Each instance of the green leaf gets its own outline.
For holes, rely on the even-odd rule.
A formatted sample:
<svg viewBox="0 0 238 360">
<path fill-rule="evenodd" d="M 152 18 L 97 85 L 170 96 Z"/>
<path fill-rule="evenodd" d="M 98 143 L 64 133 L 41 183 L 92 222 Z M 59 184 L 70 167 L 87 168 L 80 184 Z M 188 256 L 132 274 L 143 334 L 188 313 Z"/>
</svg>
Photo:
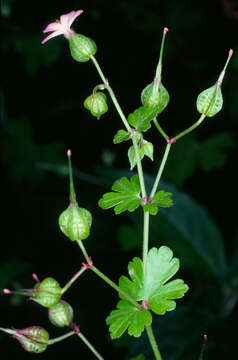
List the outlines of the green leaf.
<svg viewBox="0 0 238 360">
<path fill-rule="evenodd" d="M 166 192 L 162 190 L 161 190 L 155 194 L 151 203 L 148 203 L 143 207 L 144 211 L 149 211 L 151 215 L 156 215 L 159 207 L 171 207 L 173 204 L 173 202 L 171 198 L 172 194 L 173 193 Z"/>
<path fill-rule="evenodd" d="M 126 131 L 121 129 L 120 131 L 119 129 L 113 139 L 113 143 L 116 144 L 120 143 L 121 142 L 126 141 L 130 139 L 130 134 Z"/>
<path fill-rule="evenodd" d="M 139 337 L 146 326 L 151 324 L 152 320 L 152 316 L 148 310 L 140 310 L 126 300 L 120 300 L 117 305 L 117 309 L 112 311 L 106 319 L 106 323 L 111 326 L 109 326 L 110 334 L 112 339 L 119 338 L 128 328 L 128 334 L 132 336 Z"/>
<path fill-rule="evenodd" d="M 140 258 L 136 257 L 128 264 L 128 272 L 132 280 L 132 281 L 128 278 L 125 276 L 121 276 L 119 280 L 119 287 L 122 289 L 133 298 L 137 301 L 143 300 L 143 290 L 144 275 L 143 264 Z M 120 293 L 119 295 L 122 299 L 126 299 Z"/>
<path fill-rule="evenodd" d="M 155 204 L 159 206 L 160 207 L 171 207 L 173 204 L 173 200 L 171 199 L 172 193 L 163 191 L 164 190 L 161 190 L 155 194 L 152 201 L 152 204 Z"/>
<path fill-rule="evenodd" d="M 108 209 L 114 207 L 115 214 L 119 214 L 127 210 L 131 212 L 140 206 L 141 202 L 140 193 L 141 192 L 140 187 L 139 179 L 138 175 L 133 175 L 129 181 L 125 176 L 113 183 L 112 190 L 115 192 L 110 192 L 103 195 L 103 196 L 98 203 L 100 207 L 104 209 Z"/>
<path fill-rule="evenodd" d="M 134 170 L 133 169 L 136 164 L 136 156 L 134 147 L 133 145 L 129 148 L 128 152 L 128 156 L 130 164 L 130 170 Z M 145 154 L 144 149 L 145 148 L 141 147 L 139 149 L 139 154 L 140 160 L 142 160 Z"/>
<path fill-rule="evenodd" d="M 143 144 L 144 154 L 148 157 L 153 161 L 153 144 L 151 142 L 145 141 L 145 142 L 144 146 Z"/>
<path fill-rule="evenodd" d="M 140 143 L 138 143 L 139 153 L 140 160 L 142 160 L 143 159 L 145 155 L 151 159 L 153 162 L 153 144 L 144 140 L 143 141 L 143 145 L 140 145 Z M 129 148 L 128 152 L 128 156 L 130 164 L 130 170 L 132 170 L 136 164 L 136 158 L 135 149 L 133 145 Z"/>
<path fill-rule="evenodd" d="M 150 309 L 156 313 L 161 315 L 168 311 L 173 310 L 176 306 L 174 299 L 181 298 L 188 289 L 188 287 L 180 278 L 167 283 L 168 280 L 175 275 L 179 268 L 179 261 L 177 258 L 173 258 L 173 253 L 167 246 L 161 246 L 159 249 L 153 248 L 148 252 L 145 271 L 144 272 L 143 264 L 140 258 L 134 258 L 132 262 L 129 263 L 128 270 L 131 280 L 125 276 L 122 276 L 119 281 L 119 287 L 126 292 L 137 301 L 146 301 L 148 304 Z M 120 295 L 122 299 L 124 297 Z"/>
<path fill-rule="evenodd" d="M 177 258 L 173 258 L 173 253 L 167 246 L 162 246 L 158 249 L 153 247 L 149 252 L 147 256 L 146 266 L 144 280 L 144 285 L 143 289 L 144 293 L 144 300 L 148 301 L 149 308 L 157 314 L 161 315 L 168 311 L 175 309 L 176 305 L 174 299 L 181 298 L 188 291 L 188 287 L 182 279 L 177 279 L 165 284 L 179 269 L 179 261 Z"/>
<path fill-rule="evenodd" d="M 129 124 L 134 127 L 139 131 L 146 131 L 151 127 L 150 122 L 157 116 L 158 112 L 158 108 L 156 107 L 148 107 L 142 106 L 137 109 L 131 114 L 129 114 L 128 119 Z"/>
<path fill-rule="evenodd" d="M 168 311 L 175 309 L 176 305 L 174 299 L 181 298 L 188 289 L 188 287 L 180 278 L 169 282 L 167 281 L 179 270 L 179 260 L 173 257 L 173 253 L 167 246 L 161 246 L 159 249 L 153 248 L 148 252 L 145 270 L 141 259 L 137 257 L 132 260 L 128 266 L 128 272 L 131 279 L 123 275 L 119 280 L 119 287 L 125 292 L 137 301 L 143 301 L 148 305 L 149 309 L 156 313 L 161 315 Z M 128 334 L 136 337 L 140 335 L 146 325 L 151 325 L 152 317 L 149 311 L 144 309 L 139 309 L 129 302 L 120 294 L 121 299 L 117 305 L 117 309 L 112 311 L 105 321 L 110 325 L 109 330 L 113 339 L 119 337 L 128 329 Z"/>
</svg>

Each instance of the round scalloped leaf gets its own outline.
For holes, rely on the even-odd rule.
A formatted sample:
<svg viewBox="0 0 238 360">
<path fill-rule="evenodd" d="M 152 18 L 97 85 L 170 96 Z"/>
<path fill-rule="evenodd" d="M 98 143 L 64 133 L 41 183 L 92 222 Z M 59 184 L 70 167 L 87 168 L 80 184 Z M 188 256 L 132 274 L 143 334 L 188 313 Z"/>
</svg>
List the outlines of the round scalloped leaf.
<svg viewBox="0 0 238 360">
<path fill-rule="evenodd" d="M 140 310 L 126 300 L 120 300 L 117 305 L 117 309 L 112 311 L 106 319 L 106 323 L 111 326 L 109 326 L 110 334 L 112 339 L 119 338 L 128 328 L 128 334 L 132 336 L 139 337 L 146 326 L 152 324 L 152 316 L 148 310 Z"/>
</svg>

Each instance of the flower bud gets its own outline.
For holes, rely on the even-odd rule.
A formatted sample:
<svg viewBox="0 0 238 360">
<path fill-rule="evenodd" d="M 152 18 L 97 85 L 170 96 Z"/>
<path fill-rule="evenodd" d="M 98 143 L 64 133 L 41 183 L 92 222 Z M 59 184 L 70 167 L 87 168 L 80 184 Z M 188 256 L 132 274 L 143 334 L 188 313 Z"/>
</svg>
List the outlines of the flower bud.
<svg viewBox="0 0 238 360">
<path fill-rule="evenodd" d="M 46 350 L 46 349 L 48 345 L 49 335 L 47 331 L 43 328 L 39 326 L 34 326 L 23 329 L 8 329 L 0 328 L 2 331 L 7 333 L 11 335 L 20 342 L 20 343 L 26 351 L 34 353 L 40 353 Z"/>
<path fill-rule="evenodd" d="M 96 53 L 97 49 L 96 43 L 91 39 L 81 34 L 74 34 L 69 37 L 69 41 L 70 51 L 72 56 L 76 61 L 81 62 L 87 62 L 90 58 L 90 57 Z"/>
<path fill-rule="evenodd" d="M 162 112 L 168 104 L 170 99 L 169 96 L 168 92 L 161 82 L 159 85 L 158 91 L 156 90 L 155 83 L 153 82 L 145 87 L 142 92 L 141 95 L 141 100 L 143 105 L 149 107 L 158 107 L 158 114 Z"/>
<path fill-rule="evenodd" d="M 70 304 L 69 304 L 65 301 L 61 300 L 58 304 L 51 308 L 50 308 L 48 313 L 49 319 L 53 325 L 60 327 L 68 326 L 72 321 L 73 317 L 73 310 Z"/>
<path fill-rule="evenodd" d="M 83 208 L 81 208 L 76 204 L 71 203 L 65 211 L 60 215 L 59 220 L 59 225 L 62 232 L 73 241 L 78 241 L 86 239 L 90 233 L 90 229 L 92 222 L 92 217 L 89 211 Z"/>
<path fill-rule="evenodd" d="M 50 308 L 54 306 L 58 303 L 59 303 L 61 296 L 61 288 L 59 284 L 54 278 L 48 277 L 41 281 L 42 282 L 36 284 L 34 290 L 35 288 L 35 292 L 32 297 L 32 300 L 36 302 L 45 307 Z"/>
<path fill-rule="evenodd" d="M 107 112 L 108 108 L 106 100 L 106 96 L 104 93 L 100 92 L 96 92 L 87 97 L 85 101 L 84 102 L 84 107 L 90 111 L 92 115 L 98 118 L 99 119 L 101 115 L 102 115 Z"/>
</svg>

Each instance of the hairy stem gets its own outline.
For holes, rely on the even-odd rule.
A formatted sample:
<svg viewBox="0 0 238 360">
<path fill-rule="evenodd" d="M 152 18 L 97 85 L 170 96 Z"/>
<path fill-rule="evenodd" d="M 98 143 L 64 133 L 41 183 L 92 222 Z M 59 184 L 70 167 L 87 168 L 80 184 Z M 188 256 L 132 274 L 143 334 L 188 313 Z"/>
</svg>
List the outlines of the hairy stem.
<svg viewBox="0 0 238 360">
<path fill-rule="evenodd" d="M 136 138 L 132 134 L 132 140 L 135 151 L 136 161 L 138 173 L 140 183 L 142 198 L 146 199 L 147 196 L 145 187 L 143 171 L 141 161 L 139 154 L 139 150 Z"/>
<path fill-rule="evenodd" d="M 193 124 L 192 126 L 180 133 L 172 139 L 174 139 L 174 141 L 176 141 L 193 130 L 202 123 L 203 120 L 205 119 L 206 115 L 202 114 L 198 120 L 198 121 Z"/>
<path fill-rule="evenodd" d="M 154 184 L 151 191 L 149 199 L 152 200 L 155 194 L 163 171 L 168 157 L 171 146 L 171 143 L 168 143 L 165 150 L 164 155 L 159 168 Z"/>
<path fill-rule="evenodd" d="M 65 339 L 75 334 L 75 332 L 73 331 L 71 331 L 63 335 L 56 338 L 54 338 L 47 341 L 48 345 L 51 345 L 64 340 Z"/>
<path fill-rule="evenodd" d="M 114 105 L 118 112 L 120 117 L 124 124 L 128 132 L 131 133 L 131 129 L 125 116 L 117 100 L 113 91 L 103 73 L 95 57 L 92 54 L 91 59 L 95 66 L 98 72 L 98 73 L 102 80 L 105 86 L 105 87 L 108 91 L 114 104 Z"/>
<path fill-rule="evenodd" d="M 87 267 L 82 267 L 68 282 L 62 289 L 61 292 L 62 295 L 68 290 L 73 283 L 77 280 L 79 276 L 81 276 L 82 273 L 87 270 Z"/>
<path fill-rule="evenodd" d="M 154 118 L 153 121 L 157 129 L 164 138 L 167 139 L 168 136 L 167 135 L 159 124 L 156 118 Z"/>
<path fill-rule="evenodd" d="M 85 344 L 90 350 L 99 360 L 103 360 L 103 358 L 97 351 L 94 347 L 85 337 L 80 331 L 77 335 L 79 336 L 79 337 Z"/>
<path fill-rule="evenodd" d="M 156 360 L 162 360 L 162 358 L 156 342 L 151 325 L 147 326 L 146 325 L 146 329 L 149 340 L 154 354 Z"/>
<path fill-rule="evenodd" d="M 144 212 L 144 217 L 143 234 L 143 266 L 145 272 L 147 258 L 149 243 L 149 217 L 150 215 L 148 211 Z"/>
</svg>

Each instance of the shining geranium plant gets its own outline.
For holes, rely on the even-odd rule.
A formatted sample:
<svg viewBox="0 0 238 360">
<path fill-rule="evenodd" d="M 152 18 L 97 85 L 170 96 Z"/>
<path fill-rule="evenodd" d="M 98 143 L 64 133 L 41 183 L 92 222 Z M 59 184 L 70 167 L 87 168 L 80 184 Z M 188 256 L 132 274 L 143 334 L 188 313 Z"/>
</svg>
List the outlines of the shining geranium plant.
<svg viewBox="0 0 238 360">
<path fill-rule="evenodd" d="M 59 215 L 59 226 L 64 235 L 81 249 L 84 260 L 81 267 L 75 275 L 63 286 L 55 279 L 50 276 L 40 281 L 34 273 L 35 286 L 31 289 L 18 290 L 17 293 L 29 296 L 31 300 L 47 309 L 51 323 L 59 327 L 70 327 L 69 331 L 57 338 L 50 339 L 48 332 L 41 327 L 36 325 L 20 330 L 0 327 L 0 330 L 16 338 L 22 345 L 26 351 L 37 353 L 45 351 L 47 347 L 75 334 L 87 346 L 98 359 L 104 359 L 83 334 L 83 330 L 74 321 L 74 312 L 72 306 L 63 299 L 64 294 L 77 279 L 85 272 L 92 271 L 118 293 L 118 300 L 105 320 L 112 339 L 120 338 L 126 332 L 133 337 L 140 337 L 143 332 L 147 333 L 155 360 L 161 360 L 163 356 L 160 352 L 158 345 L 158 340 L 154 335 L 152 327 L 154 318 L 174 310 L 190 287 L 181 279 L 176 276 L 180 266 L 179 258 L 174 257 L 172 249 L 165 245 L 158 248 L 149 246 L 150 216 L 160 216 L 160 208 L 169 208 L 173 205 L 173 194 L 161 188 L 160 180 L 168 158 L 172 145 L 199 126 L 206 117 L 212 117 L 221 110 L 223 101 L 221 87 L 227 66 L 232 54 L 230 49 L 227 61 L 216 83 L 208 89 L 201 92 L 197 99 L 197 108 L 200 115 L 199 119 L 187 129 L 172 137 L 167 134 L 158 121 L 158 117 L 169 104 L 170 97 L 167 89 L 162 84 L 162 61 L 165 38 L 169 28 L 164 28 L 159 58 L 154 77 L 152 81 L 143 88 L 141 95 L 141 105 L 130 114 L 125 115 L 108 81 L 105 77 L 98 62 L 94 56 L 97 50 L 97 46 L 93 40 L 84 35 L 75 33 L 71 28 L 72 23 L 82 14 L 84 10 L 77 10 L 60 16 L 60 20 L 51 23 L 44 29 L 42 33 L 51 33 L 41 42 L 44 44 L 53 38 L 62 35 L 68 40 L 71 55 L 75 61 L 82 62 L 91 61 L 95 67 L 102 83 L 96 84 L 92 92 L 84 101 L 84 105 L 92 115 L 98 118 L 102 116 L 108 109 L 106 93 L 108 93 L 118 113 L 122 126 L 113 137 L 114 145 L 124 143 L 127 148 L 130 169 L 136 169 L 136 173 L 129 177 L 124 176 L 118 179 L 113 183 L 111 191 L 104 193 L 97 203 L 103 209 L 113 209 L 116 215 L 125 212 L 142 211 L 143 218 L 142 258 L 136 256 L 128 263 L 128 275 L 122 275 L 117 284 L 94 265 L 92 257 L 88 254 L 86 244 L 92 222 L 92 215 L 82 204 L 78 204 L 74 188 L 71 160 L 71 150 L 67 151 L 69 174 L 69 184 L 70 202 L 68 207 Z M 147 131 L 153 127 L 164 140 L 165 150 L 151 189 L 146 188 L 143 169 L 143 162 L 145 158 L 154 159 L 154 146 L 147 138 Z M 10 294 L 15 291 L 4 289 L 4 294 Z M 138 354 L 137 359 L 142 359 L 144 355 Z"/>
</svg>

